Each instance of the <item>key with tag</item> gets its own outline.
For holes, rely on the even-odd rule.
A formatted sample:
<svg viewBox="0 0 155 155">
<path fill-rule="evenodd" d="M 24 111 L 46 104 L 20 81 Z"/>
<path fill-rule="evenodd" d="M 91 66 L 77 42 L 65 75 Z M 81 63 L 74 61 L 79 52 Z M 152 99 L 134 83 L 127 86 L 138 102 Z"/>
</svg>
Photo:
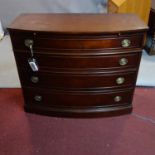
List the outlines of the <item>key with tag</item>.
<svg viewBox="0 0 155 155">
<path fill-rule="evenodd" d="M 29 39 L 26 39 L 25 42 L 25 46 L 29 47 L 31 56 L 32 57 L 28 59 L 29 66 L 31 67 L 32 71 L 36 72 L 36 71 L 40 70 L 39 69 L 36 59 L 34 58 L 33 47 L 33 40 Z"/>
<path fill-rule="evenodd" d="M 29 58 L 28 61 L 30 68 L 31 66 L 32 71 L 36 72 L 37 71 L 39 70 L 36 60 L 37 59 L 31 58 Z"/>
</svg>

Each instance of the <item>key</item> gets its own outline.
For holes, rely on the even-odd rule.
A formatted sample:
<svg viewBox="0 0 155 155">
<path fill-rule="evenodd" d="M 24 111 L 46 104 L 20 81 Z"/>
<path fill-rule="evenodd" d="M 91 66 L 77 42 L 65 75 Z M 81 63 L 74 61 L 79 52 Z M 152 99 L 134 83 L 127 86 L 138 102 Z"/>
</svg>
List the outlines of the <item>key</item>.
<svg viewBox="0 0 155 155">
<path fill-rule="evenodd" d="M 38 67 L 36 59 L 32 58 L 30 58 L 29 57 L 28 62 L 33 72 L 34 71 L 35 72 L 39 70 L 39 67 Z"/>
<path fill-rule="evenodd" d="M 25 46 L 29 48 L 30 49 L 31 57 L 35 56 L 34 55 L 33 52 L 33 47 L 34 41 L 30 39 L 26 39 L 25 42 Z"/>
<path fill-rule="evenodd" d="M 25 46 L 29 48 L 30 50 L 31 56 L 32 57 L 28 59 L 29 66 L 31 67 L 32 71 L 36 72 L 36 71 L 40 70 L 39 69 L 36 59 L 34 57 L 33 51 L 33 47 L 34 41 L 30 39 L 26 39 L 25 42 Z"/>
</svg>

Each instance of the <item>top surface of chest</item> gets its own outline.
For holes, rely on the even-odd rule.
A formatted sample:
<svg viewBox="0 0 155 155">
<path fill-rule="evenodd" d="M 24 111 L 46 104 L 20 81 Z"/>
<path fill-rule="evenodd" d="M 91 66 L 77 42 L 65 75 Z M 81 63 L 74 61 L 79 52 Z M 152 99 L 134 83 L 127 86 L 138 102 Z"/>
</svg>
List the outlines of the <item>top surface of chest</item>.
<svg viewBox="0 0 155 155">
<path fill-rule="evenodd" d="M 78 34 L 82 33 L 87 34 L 100 33 L 105 34 L 110 33 L 129 32 L 140 31 L 144 31 L 148 28 L 147 27 L 136 15 L 132 14 L 23 14 L 19 16 L 9 25 L 11 26 L 7 27 L 12 30 L 21 30 L 30 31 L 43 32 L 64 33 Z"/>
</svg>

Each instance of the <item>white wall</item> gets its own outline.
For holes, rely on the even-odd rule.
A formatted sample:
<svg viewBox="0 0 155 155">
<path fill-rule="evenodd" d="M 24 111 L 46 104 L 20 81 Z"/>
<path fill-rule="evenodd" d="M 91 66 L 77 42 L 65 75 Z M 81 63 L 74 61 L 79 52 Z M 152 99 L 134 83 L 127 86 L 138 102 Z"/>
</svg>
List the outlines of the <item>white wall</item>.
<svg viewBox="0 0 155 155">
<path fill-rule="evenodd" d="M 106 8 L 107 0 L 0 0 L 0 18 L 2 22 L 3 27 L 5 27 L 17 16 L 21 13 L 41 12 L 46 13 L 51 13 L 55 12 L 60 13 L 60 12 L 79 13 L 91 13 L 106 12 Z"/>
</svg>

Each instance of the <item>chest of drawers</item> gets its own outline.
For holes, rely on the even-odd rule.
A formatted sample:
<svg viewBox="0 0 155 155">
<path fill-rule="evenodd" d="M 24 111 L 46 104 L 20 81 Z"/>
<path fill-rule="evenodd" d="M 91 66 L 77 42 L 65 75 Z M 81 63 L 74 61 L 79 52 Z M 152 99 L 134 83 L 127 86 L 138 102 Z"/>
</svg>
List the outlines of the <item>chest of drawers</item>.
<svg viewBox="0 0 155 155">
<path fill-rule="evenodd" d="M 149 23 L 149 30 L 147 34 L 147 39 L 145 48 L 148 54 L 151 55 L 155 55 L 155 1 L 151 1 L 154 3 L 152 3 L 152 7 L 150 12 Z"/>
<path fill-rule="evenodd" d="M 11 38 L 15 58 L 22 87 L 25 104 L 25 110 L 29 112 L 56 116 L 87 117 L 117 115 L 129 113 L 132 111 L 132 102 L 135 86 L 141 56 L 141 52 L 144 44 L 144 39 L 147 28 L 143 22 L 135 15 L 131 14 L 49 14 L 22 14 L 14 20 L 8 28 Z M 37 72 L 32 70 L 28 61 L 32 56 L 36 60 L 36 64 L 39 68 Z"/>
</svg>

